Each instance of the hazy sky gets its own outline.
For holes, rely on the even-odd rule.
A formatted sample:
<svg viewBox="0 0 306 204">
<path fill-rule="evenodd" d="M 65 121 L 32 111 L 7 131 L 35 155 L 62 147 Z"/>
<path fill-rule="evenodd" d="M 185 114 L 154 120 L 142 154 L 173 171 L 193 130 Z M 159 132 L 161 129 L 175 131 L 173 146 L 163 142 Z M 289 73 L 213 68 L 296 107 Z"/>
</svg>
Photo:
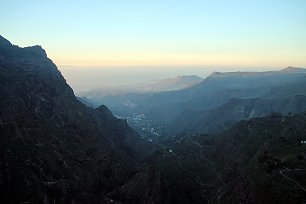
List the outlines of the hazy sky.
<svg viewBox="0 0 306 204">
<path fill-rule="evenodd" d="M 278 67 L 259 67 L 219 66 L 160 66 L 152 65 L 150 66 L 121 66 L 111 67 L 113 66 L 105 67 L 60 67 L 60 69 L 67 81 L 72 87 L 76 93 L 84 91 L 101 87 L 132 85 L 146 83 L 167 78 L 173 78 L 179 76 L 193 75 L 197 75 L 204 78 L 211 74 L 212 72 L 217 71 L 225 72 L 232 71 L 239 71 L 243 70 L 254 71 L 263 71 L 268 70 L 281 69 Z"/>
<path fill-rule="evenodd" d="M 49 57 L 58 65 L 90 66 L 137 65 L 178 65 L 253 66 L 285 67 L 290 65 L 306 67 L 306 0 L 300 0 L 143 0 L 13 0 L 0 0 L 0 34 L 7 38 L 15 44 L 25 46 L 38 44 L 43 46 L 47 51 Z"/>
</svg>

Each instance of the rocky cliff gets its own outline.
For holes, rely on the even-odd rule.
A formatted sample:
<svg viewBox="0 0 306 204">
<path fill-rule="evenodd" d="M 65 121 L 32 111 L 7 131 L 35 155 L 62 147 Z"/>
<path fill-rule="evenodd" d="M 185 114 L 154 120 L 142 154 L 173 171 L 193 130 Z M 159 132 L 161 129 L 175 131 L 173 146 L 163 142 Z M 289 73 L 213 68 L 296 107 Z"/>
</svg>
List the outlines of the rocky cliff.
<svg viewBox="0 0 306 204">
<path fill-rule="evenodd" d="M 105 193 L 117 188 L 130 180 L 138 170 L 141 161 L 145 160 L 150 149 L 127 124 L 126 121 L 116 119 L 104 105 L 96 109 L 88 108 L 76 99 L 73 92 L 53 62 L 47 58 L 46 52 L 39 46 L 21 48 L 14 46 L 0 35 L 0 136 L 0 203 L 102 203 L 108 200 Z"/>
</svg>

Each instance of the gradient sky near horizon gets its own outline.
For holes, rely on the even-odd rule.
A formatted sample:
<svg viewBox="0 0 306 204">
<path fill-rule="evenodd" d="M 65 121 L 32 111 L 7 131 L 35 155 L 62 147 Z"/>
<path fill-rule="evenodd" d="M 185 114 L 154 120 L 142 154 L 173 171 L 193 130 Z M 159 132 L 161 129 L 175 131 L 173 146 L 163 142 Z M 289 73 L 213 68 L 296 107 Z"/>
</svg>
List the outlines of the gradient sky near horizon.
<svg viewBox="0 0 306 204">
<path fill-rule="evenodd" d="M 300 0 L 233 0 L 229 1 L 221 0 L 156 0 L 152 1 L 138 0 L 76 0 L 72 1 L 52 0 L 0 0 L 0 34 L 19 46 L 42 45 L 47 51 L 49 57 L 58 65 L 81 66 L 106 66 L 163 65 L 178 65 L 255 66 L 286 67 L 290 65 L 306 67 L 306 0 Z"/>
</svg>

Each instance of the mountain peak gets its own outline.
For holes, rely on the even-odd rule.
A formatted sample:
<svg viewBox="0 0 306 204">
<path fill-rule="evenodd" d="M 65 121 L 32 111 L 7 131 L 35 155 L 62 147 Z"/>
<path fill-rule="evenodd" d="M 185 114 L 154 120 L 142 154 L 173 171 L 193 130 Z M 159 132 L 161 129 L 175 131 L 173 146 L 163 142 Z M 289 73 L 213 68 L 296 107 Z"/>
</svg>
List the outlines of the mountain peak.
<svg viewBox="0 0 306 204">
<path fill-rule="evenodd" d="M 228 77 L 243 76 L 256 75 L 261 73 L 263 72 L 247 72 L 243 71 L 227 72 L 218 72 L 217 71 L 213 72 L 210 76 L 209 74 L 209 77 Z"/>
<path fill-rule="evenodd" d="M 290 67 L 287 67 L 279 71 L 288 72 L 306 72 L 306 69 L 298 67 L 288 66 Z"/>
<path fill-rule="evenodd" d="M 204 80 L 202 78 L 196 75 L 182 75 L 178 76 L 172 79 L 175 80 L 200 80 L 198 81 Z"/>
<path fill-rule="evenodd" d="M 22 50 L 26 51 L 30 51 L 28 52 L 34 54 L 37 56 L 41 56 L 45 58 L 47 58 L 47 55 L 45 50 L 39 45 L 31 46 L 22 48 L 14 45 L 8 40 L 4 38 L 4 37 L 0 35 L 0 47 L 4 48 L 1 50 L 5 53 L 12 52 L 19 53 L 21 49 Z M 17 51 L 18 49 L 19 49 L 19 51 Z M 10 49 L 13 48 L 15 49 Z"/>
<path fill-rule="evenodd" d="M 213 74 L 212 72 L 210 76 L 215 76 L 221 74 L 221 72 L 214 71 Z"/>
<path fill-rule="evenodd" d="M 11 41 L 9 41 L 2 36 L 0 34 L 0 46 L 11 46 L 13 45 L 9 42 Z"/>
<path fill-rule="evenodd" d="M 28 50 L 36 54 L 38 54 L 44 57 L 47 57 L 46 51 L 39 45 L 37 45 L 33 46 L 25 47 L 24 49 Z"/>
</svg>

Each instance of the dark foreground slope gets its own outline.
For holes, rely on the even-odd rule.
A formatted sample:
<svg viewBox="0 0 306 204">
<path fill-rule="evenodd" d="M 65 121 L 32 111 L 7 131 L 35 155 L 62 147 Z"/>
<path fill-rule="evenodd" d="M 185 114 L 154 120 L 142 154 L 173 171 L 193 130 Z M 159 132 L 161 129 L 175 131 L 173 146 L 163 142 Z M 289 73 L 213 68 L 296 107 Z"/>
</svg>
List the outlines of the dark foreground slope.
<svg viewBox="0 0 306 204">
<path fill-rule="evenodd" d="M 306 145 L 301 142 L 306 140 L 306 114 L 297 115 L 288 117 L 274 114 L 271 116 L 259 119 L 253 119 L 239 123 L 218 138 L 214 153 L 211 157 L 214 161 L 216 169 L 223 175 L 226 185 L 220 199 L 226 203 L 234 200 L 241 203 L 306 203 Z"/>
<path fill-rule="evenodd" d="M 57 68 L 47 56 L 44 50 L 38 46 L 23 48 L 16 47 L 0 36 L 0 162 L 0 203 L 104 203 L 107 199 L 103 194 L 117 188 L 129 180 L 138 170 L 140 162 L 145 159 L 150 149 L 124 121 L 115 118 L 104 105 L 96 109 L 88 108 L 76 99 L 72 90 L 67 84 Z"/>
<path fill-rule="evenodd" d="M 161 203 L 262 203 L 270 204 L 274 203 L 281 204 L 294 203 L 298 204 L 306 202 L 306 145 L 300 142 L 306 140 L 306 114 L 286 117 L 275 114 L 268 117 L 258 118 L 240 122 L 227 131 L 218 136 L 200 135 L 189 135 L 176 142 L 172 141 L 165 145 L 165 148 L 155 153 L 149 169 L 136 175 L 130 182 L 113 193 L 115 197 L 124 199 L 137 198 L 141 200 L 144 195 L 151 195 L 154 191 L 161 192 Z M 159 183 L 158 188 L 152 188 L 148 193 L 149 185 Z"/>
</svg>

